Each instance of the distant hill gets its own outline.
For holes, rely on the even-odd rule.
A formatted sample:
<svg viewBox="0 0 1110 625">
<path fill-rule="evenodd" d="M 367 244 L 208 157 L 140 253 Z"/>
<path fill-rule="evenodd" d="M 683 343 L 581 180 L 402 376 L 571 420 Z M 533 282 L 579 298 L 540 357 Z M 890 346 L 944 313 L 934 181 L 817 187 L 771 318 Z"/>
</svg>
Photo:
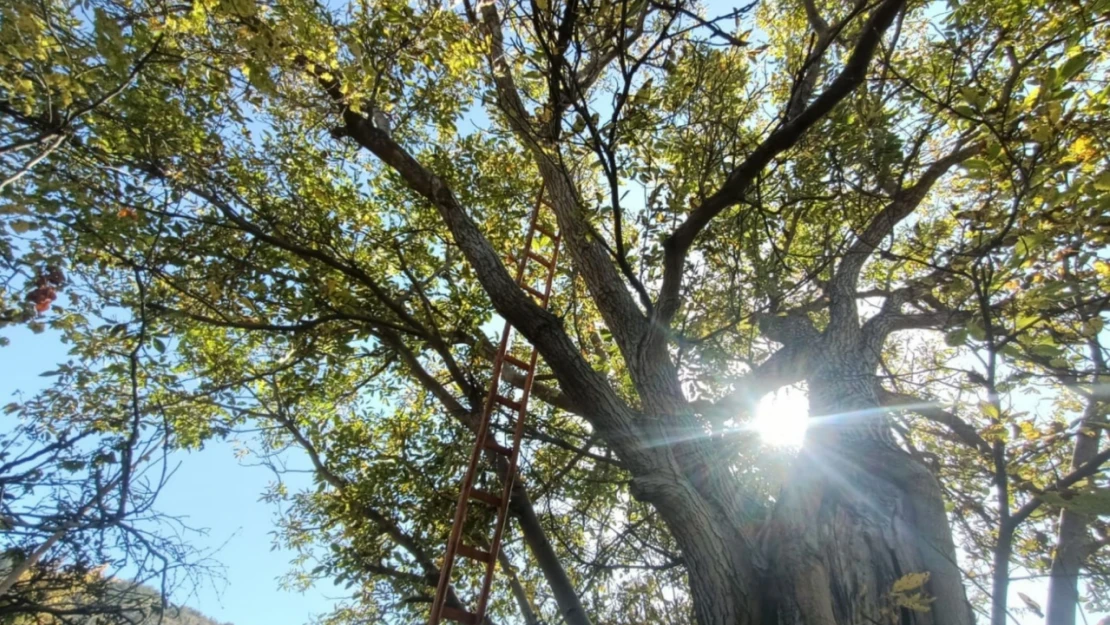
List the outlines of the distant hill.
<svg viewBox="0 0 1110 625">
<path fill-rule="evenodd" d="M 88 625 L 116 625 L 125 620 L 130 625 L 234 625 L 212 619 L 195 609 L 185 606 L 169 606 L 161 616 L 157 608 L 159 601 L 159 592 L 147 586 L 129 588 L 122 582 L 118 582 L 120 589 L 119 603 L 129 605 L 135 605 L 135 608 L 126 610 L 126 616 L 122 619 L 118 616 L 95 616 L 87 618 L 84 622 Z"/>
<path fill-rule="evenodd" d="M 20 580 L 4 596 L 0 596 L 0 625 L 233 625 L 214 620 L 187 606 L 169 606 L 163 612 L 158 591 L 147 586 L 138 586 L 123 580 L 92 579 L 88 576 L 52 571 L 43 576 L 40 568 L 38 575 Z M 5 573 L 4 567 L 0 564 L 0 574 Z"/>
<path fill-rule="evenodd" d="M 182 607 L 178 608 L 172 607 L 168 609 L 162 622 L 163 625 L 233 625 L 230 623 L 222 623 L 206 616 L 198 611 L 188 607 Z M 158 621 L 156 617 L 149 617 L 144 621 L 142 621 L 142 625 L 157 625 Z"/>
</svg>

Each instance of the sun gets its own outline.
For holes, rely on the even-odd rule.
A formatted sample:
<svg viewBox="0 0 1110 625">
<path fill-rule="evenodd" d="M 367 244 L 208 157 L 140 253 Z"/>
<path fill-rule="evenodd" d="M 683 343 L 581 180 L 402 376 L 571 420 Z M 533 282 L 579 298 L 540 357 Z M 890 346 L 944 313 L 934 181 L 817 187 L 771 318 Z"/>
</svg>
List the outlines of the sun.
<svg viewBox="0 0 1110 625">
<path fill-rule="evenodd" d="M 754 418 L 749 424 L 749 428 L 758 434 L 765 445 L 776 447 L 800 448 L 803 442 L 808 420 L 808 399 L 800 389 L 789 387 L 763 397 L 757 406 Z"/>
</svg>

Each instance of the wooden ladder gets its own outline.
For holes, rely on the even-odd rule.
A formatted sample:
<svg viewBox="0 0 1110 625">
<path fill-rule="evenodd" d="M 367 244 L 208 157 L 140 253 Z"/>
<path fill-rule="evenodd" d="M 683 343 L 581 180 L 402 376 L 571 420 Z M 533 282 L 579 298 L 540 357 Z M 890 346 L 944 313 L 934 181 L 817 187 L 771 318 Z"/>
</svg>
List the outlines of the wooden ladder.
<svg viewBox="0 0 1110 625">
<path fill-rule="evenodd" d="M 455 515 L 431 611 L 429 625 L 438 625 L 443 618 L 469 625 L 482 624 L 486 611 L 508 513 L 510 497 L 517 468 L 528 403 L 537 367 L 538 352 L 530 346 L 530 356 L 523 360 L 511 354 L 513 327 L 506 321 L 493 364 L 493 373 L 468 467 L 464 475 Z M 527 236 L 520 255 L 509 260 L 516 264 L 516 283 L 544 309 L 548 306 L 559 253 L 560 239 L 555 229 L 541 225 L 540 212 L 545 203 L 542 185 L 530 218 Z M 475 612 L 446 605 L 455 558 L 460 555 L 484 563 L 484 574 Z M 496 509 L 494 534 L 488 551 L 463 543 L 462 536 L 471 500 Z M 475 488 L 475 481 L 484 454 L 496 463 L 499 457 L 506 459 L 509 466 L 499 494 Z M 503 407 L 513 413 L 511 446 L 499 444 L 490 428 L 494 412 Z M 501 395 L 500 384 L 506 362 L 524 372 L 525 377 L 519 400 Z M 542 290 L 535 288 L 526 277 L 529 262 L 535 262 L 544 270 Z M 532 249 L 538 234 L 551 240 L 551 256 L 546 258 Z"/>
</svg>

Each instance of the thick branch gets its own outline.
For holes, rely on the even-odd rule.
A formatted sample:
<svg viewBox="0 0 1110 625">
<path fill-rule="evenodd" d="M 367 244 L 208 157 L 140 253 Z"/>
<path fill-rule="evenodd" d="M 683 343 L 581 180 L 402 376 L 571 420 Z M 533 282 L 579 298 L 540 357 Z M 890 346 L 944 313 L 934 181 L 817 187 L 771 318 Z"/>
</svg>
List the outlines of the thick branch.
<svg viewBox="0 0 1110 625">
<path fill-rule="evenodd" d="M 978 144 L 967 147 L 959 147 L 949 154 L 931 164 L 915 184 L 898 192 L 891 202 L 875 215 L 849 248 L 841 261 L 831 282 L 830 328 L 837 329 L 858 327 L 858 309 L 856 304 L 855 291 L 860 273 L 867 260 L 884 238 L 890 234 L 895 226 L 911 214 L 920 205 L 936 182 L 951 168 L 978 153 L 982 147 Z"/>
<path fill-rule="evenodd" d="M 720 212 L 740 201 L 750 185 L 764 168 L 778 155 L 795 145 L 802 135 L 825 116 L 864 81 L 866 72 L 884 33 L 904 5 L 904 0 L 884 0 L 873 12 L 842 71 L 817 98 L 798 115 L 781 126 L 761 143 L 729 176 L 721 188 L 690 213 L 685 220 L 665 241 L 664 278 L 656 310 L 659 322 L 668 325 L 679 307 L 680 287 L 687 253 L 698 235 Z"/>
<path fill-rule="evenodd" d="M 590 409 L 582 414 L 602 433 L 608 432 L 613 438 L 626 444 L 635 440 L 630 410 L 601 376 L 590 367 L 554 315 L 541 308 L 520 289 L 503 265 L 499 256 L 444 182 L 421 164 L 383 130 L 376 128 L 362 115 L 344 106 L 342 93 L 335 78 L 324 78 L 320 71 L 318 80 L 335 104 L 341 108 L 347 134 L 399 174 L 408 186 L 436 208 L 498 312 L 538 348 L 564 389 L 572 387 Z M 607 258 L 608 269 L 615 270 Z"/>
<path fill-rule="evenodd" d="M 738 381 L 729 395 L 712 403 L 706 402 L 694 402 L 692 406 L 718 430 L 725 421 L 753 412 L 755 406 L 763 396 L 780 388 L 806 379 L 812 368 L 816 343 L 806 343 L 785 345 Z"/>
<path fill-rule="evenodd" d="M 533 154 L 545 185 L 547 195 L 555 211 L 563 241 L 592 296 L 630 367 L 635 371 L 637 359 L 636 349 L 647 327 L 647 320 L 637 305 L 600 238 L 583 215 L 576 188 L 570 175 L 557 157 L 552 154 L 547 138 L 539 136 L 530 119 L 512 75 L 504 50 L 500 19 L 494 1 L 483 0 L 479 7 L 478 26 L 489 41 L 489 62 L 499 106 L 514 133 Z"/>
<path fill-rule="evenodd" d="M 864 357 L 871 359 L 876 366 L 886 340 L 894 332 L 917 329 L 926 329 L 943 330 L 969 321 L 973 315 L 968 311 L 955 310 L 902 314 L 884 306 L 884 310 L 880 312 L 863 324 L 862 331 L 864 350 Z M 894 295 L 887 301 L 895 301 L 898 296 Z"/>
</svg>

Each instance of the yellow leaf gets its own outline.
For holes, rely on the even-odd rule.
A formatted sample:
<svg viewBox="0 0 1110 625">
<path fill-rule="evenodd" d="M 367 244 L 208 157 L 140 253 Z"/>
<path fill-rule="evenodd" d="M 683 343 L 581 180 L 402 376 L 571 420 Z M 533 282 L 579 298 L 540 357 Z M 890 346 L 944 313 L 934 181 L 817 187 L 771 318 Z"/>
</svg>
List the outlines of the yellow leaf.
<svg viewBox="0 0 1110 625">
<path fill-rule="evenodd" d="M 914 593 L 913 595 L 897 597 L 895 603 L 900 607 L 919 612 L 928 612 L 931 604 L 934 598 L 926 596 L 921 593 Z"/>
<path fill-rule="evenodd" d="M 1029 92 L 1022 103 L 1026 107 L 1031 107 L 1037 100 L 1039 96 L 1040 92 L 1040 87 L 1033 87 Z"/>
<path fill-rule="evenodd" d="M 921 572 L 919 573 L 910 573 L 902 577 L 895 581 L 892 590 L 895 593 L 903 593 L 920 588 L 927 582 L 930 576 L 930 572 Z"/>
<path fill-rule="evenodd" d="M 1068 151 L 1069 155 L 1069 160 L 1082 163 L 1098 157 L 1097 152 L 1090 137 L 1086 136 L 1081 136 L 1073 142 Z"/>
</svg>

